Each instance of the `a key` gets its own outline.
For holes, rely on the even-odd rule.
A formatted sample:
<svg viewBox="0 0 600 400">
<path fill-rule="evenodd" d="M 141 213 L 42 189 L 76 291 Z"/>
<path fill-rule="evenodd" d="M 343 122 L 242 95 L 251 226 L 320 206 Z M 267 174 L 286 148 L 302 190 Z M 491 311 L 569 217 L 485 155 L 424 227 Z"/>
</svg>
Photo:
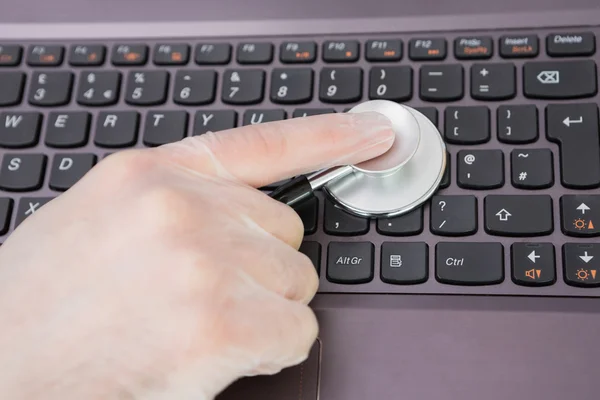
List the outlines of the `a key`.
<svg viewBox="0 0 600 400">
<path fill-rule="evenodd" d="M 133 43 L 131 44 L 119 44 L 113 46 L 111 60 L 113 65 L 118 66 L 137 66 L 146 65 L 148 58 L 148 46 L 144 44 Z"/>
<path fill-rule="evenodd" d="M 313 70 L 309 68 L 277 68 L 272 71 L 271 78 L 271 85 L 270 98 L 273 103 L 280 104 L 297 104 L 309 102 L 312 98 L 313 94 Z"/>
<path fill-rule="evenodd" d="M 432 197 L 431 204 L 430 230 L 434 234 L 442 236 L 463 236 L 472 235 L 476 233 L 478 229 L 478 221 L 477 198 L 472 195 L 437 195 Z"/>
<path fill-rule="evenodd" d="M 36 145 L 39 139 L 42 120 L 42 114 L 37 112 L 27 111 L 29 112 L 8 112 L 0 113 L 0 147 L 9 148 L 21 148 L 30 147 Z"/>
<path fill-rule="evenodd" d="M 520 150 L 513 150 L 511 153 L 511 174 L 513 186 L 522 189 L 541 189 L 550 187 L 554 184 L 553 161 L 553 157 L 550 149 L 524 149 Z"/>
<path fill-rule="evenodd" d="M 596 45 L 594 33 L 589 31 L 584 32 L 568 32 L 559 34 L 557 33 L 548 35 L 546 38 L 546 51 L 549 56 L 558 57 L 581 56 L 589 56 L 594 54 Z"/>
<path fill-rule="evenodd" d="M 335 205 L 328 199 L 325 200 L 324 219 L 324 229 L 326 233 L 331 235 L 348 236 L 361 235 L 367 233 L 369 229 L 369 219 L 360 217 L 348 213 Z"/>
<path fill-rule="evenodd" d="M 105 106 L 115 104 L 118 100 L 120 94 L 121 78 L 121 73 L 117 71 L 100 71 L 96 72 L 82 71 L 79 76 L 79 84 L 77 98 L 77 104 L 88 106 Z"/>
<path fill-rule="evenodd" d="M 23 50 L 21 46 L 17 45 L 6 45 L 0 44 L 0 66 L 16 66 L 20 64 L 22 57 Z"/>
<path fill-rule="evenodd" d="M 548 139 L 558 143 L 560 147 L 560 164 L 561 182 L 564 187 L 576 189 L 586 189 L 600 187 L 600 140 L 598 106 L 594 103 L 586 103 L 584 104 L 551 104 L 546 107 L 546 132 Z"/>
<path fill-rule="evenodd" d="M 351 67 L 329 68 L 330 67 L 321 69 L 319 83 L 319 99 L 325 103 L 348 103 L 358 101 L 362 96 L 362 90 L 363 72 L 361 68 L 357 67 Z"/>
<path fill-rule="evenodd" d="M 73 66 L 99 66 L 104 63 L 106 55 L 106 47 L 103 45 L 91 45 L 75 44 L 70 47 L 68 63 Z"/>
<path fill-rule="evenodd" d="M 18 105 L 22 100 L 23 90 L 26 78 L 23 72 L 16 71 L 4 72 L 0 71 L 0 88 L 3 88 L 0 91 L 0 107 Z"/>
<path fill-rule="evenodd" d="M 11 154 L 4 154 L 0 170 L 0 189 L 8 191 L 13 191 L 17 192 L 26 191 L 32 191 L 41 188 L 43 182 L 47 159 L 46 155 L 40 154 Z"/>
<path fill-rule="evenodd" d="M 418 207 L 418 208 L 400 216 L 387 218 L 381 218 L 377 219 L 377 232 L 384 235 L 391 236 L 407 236 L 420 234 L 423 230 L 423 207 Z"/>
<path fill-rule="evenodd" d="M 149 71 L 137 70 L 128 72 L 127 85 L 125 93 L 125 100 L 128 104 L 135 105 L 158 105 L 162 104 L 166 101 L 169 81 L 169 72 L 158 70 Z"/>
<path fill-rule="evenodd" d="M 535 142 L 538 138 L 538 111 L 536 105 L 502 105 L 497 108 L 497 125 L 498 139 L 500 142 L 514 144 L 522 144 Z"/>
<path fill-rule="evenodd" d="M 409 58 L 415 61 L 442 60 L 446 58 L 447 52 L 447 46 L 446 39 L 442 38 L 416 38 L 409 41 Z"/>
<path fill-rule="evenodd" d="M 318 215 L 318 206 L 319 202 L 317 198 L 313 196 L 313 198 L 307 201 L 303 202 L 293 208 L 300 217 L 303 223 L 304 227 L 304 234 L 309 235 L 315 233 L 317 229 Z"/>
<path fill-rule="evenodd" d="M 243 119 L 243 125 L 251 125 L 281 120 L 286 119 L 286 112 L 282 109 L 269 109 L 253 110 L 251 109 L 244 112 Z"/>
<path fill-rule="evenodd" d="M 184 65 L 188 63 L 189 59 L 190 48 L 188 44 L 182 43 L 157 43 L 154 48 L 154 53 L 153 62 L 157 65 Z"/>
<path fill-rule="evenodd" d="M 88 142 L 90 122 L 91 118 L 89 113 L 85 111 L 78 111 L 74 112 L 51 112 L 48 117 L 46 129 L 45 144 L 50 147 L 61 148 L 71 148 L 84 146 Z"/>
<path fill-rule="evenodd" d="M 553 232 L 553 213 L 552 198 L 548 195 L 487 195 L 484 200 L 485 231 L 490 234 L 501 236 L 539 236 L 549 234 Z"/>
<path fill-rule="evenodd" d="M 320 274 L 321 254 L 321 244 L 317 242 L 311 241 L 303 241 L 299 248 L 299 252 L 305 254 L 311 261 L 315 267 L 317 274 Z"/>
<path fill-rule="evenodd" d="M 460 187 L 468 189 L 493 189 L 502 187 L 505 183 L 504 172 L 504 156 L 501 150 L 460 150 L 457 155 L 457 182 Z"/>
<path fill-rule="evenodd" d="M 323 45 L 323 60 L 326 62 L 353 62 L 358 60 L 360 53 L 359 42 L 355 40 L 348 40 L 344 41 L 325 41 Z"/>
<path fill-rule="evenodd" d="M 451 101 L 460 100 L 464 95 L 464 73 L 462 65 L 458 64 L 448 64 L 444 65 L 423 65 L 420 70 L 420 96 L 422 100 L 431 101 Z"/>
<path fill-rule="evenodd" d="M 264 96 L 265 74 L 264 70 L 254 69 L 227 69 L 223 75 L 222 100 L 225 104 L 240 105 L 256 104 L 262 101 Z"/>
<path fill-rule="evenodd" d="M 467 242 L 441 242 L 436 245 L 435 253 L 436 265 L 436 279 L 441 283 L 457 285 L 488 285 L 501 283 L 504 279 L 504 265 L 503 244 L 492 242 L 475 243 Z"/>
<path fill-rule="evenodd" d="M 232 49 L 231 45 L 227 43 L 198 43 L 195 48 L 195 62 L 200 65 L 212 65 L 227 64 L 230 62 Z"/>
<path fill-rule="evenodd" d="M 240 64 L 267 64 L 271 62 L 273 58 L 273 46 L 271 43 L 261 42 L 244 42 L 237 45 L 237 62 Z"/>
<path fill-rule="evenodd" d="M 561 224 L 562 232 L 568 236 L 583 237 L 593 237 L 600 236 L 600 195 L 594 194 L 586 195 L 583 194 L 579 195 L 564 195 L 560 198 Z"/>
<path fill-rule="evenodd" d="M 438 112 L 436 108 L 434 107 L 416 107 L 416 110 L 423 114 L 426 117 L 437 127 L 438 125 Z"/>
<path fill-rule="evenodd" d="M 569 285 L 583 288 L 590 287 L 600 287 L 600 244 L 596 243 L 567 243 L 563 245 L 562 252 L 565 283 Z"/>
<path fill-rule="evenodd" d="M 491 139 L 490 126 L 490 111 L 488 107 L 484 106 L 461 106 L 459 107 L 447 107 L 445 111 L 445 138 L 448 143 L 463 144 L 478 144 L 487 142 Z"/>
<path fill-rule="evenodd" d="M 396 66 L 392 67 L 372 67 L 369 74 L 369 99 L 384 99 L 398 102 L 402 101 L 406 101 L 412 98 L 412 69 L 408 66 Z"/>
<path fill-rule="evenodd" d="M 65 71 L 58 72 L 34 72 L 32 76 L 28 99 L 30 104 L 40 106 L 59 106 L 67 104 L 70 100 L 73 83 L 73 73 Z"/>
<path fill-rule="evenodd" d="M 198 111 L 195 115 L 194 130 L 193 135 L 200 135 L 209 132 L 215 132 L 235 128 L 237 125 L 237 113 L 233 110 L 212 110 L 208 111 Z"/>
<path fill-rule="evenodd" d="M 185 111 L 151 111 L 146 114 L 146 118 L 144 126 L 143 143 L 147 146 L 153 147 L 182 140 L 187 135 L 188 119 L 188 113 Z"/>
<path fill-rule="evenodd" d="M 501 37 L 499 41 L 500 55 L 505 58 L 513 58 L 536 57 L 539 53 L 539 38 L 535 35 L 506 35 Z"/>
<path fill-rule="evenodd" d="M 374 247 L 372 243 L 366 242 L 330 242 L 328 246 L 327 263 L 327 279 L 331 282 L 342 284 L 357 284 L 366 283 L 372 281 L 374 276 Z"/>
<path fill-rule="evenodd" d="M 32 45 L 28 47 L 26 59 L 27 64 L 31 66 L 58 66 L 62 64 L 64 56 L 64 47 L 60 45 Z"/>
<path fill-rule="evenodd" d="M 515 97 L 517 91 L 516 84 L 516 69 L 513 63 L 481 63 L 479 64 L 473 64 L 471 68 L 471 97 L 478 100 L 507 100 Z"/>
<path fill-rule="evenodd" d="M 456 59 L 487 59 L 491 57 L 493 53 L 493 39 L 489 36 L 483 36 L 475 37 L 472 36 L 468 37 L 459 37 L 454 40 L 454 51 Z"/>
<path fill-rule="evenodd" d="M 7 233 L 9 228 L 13 210 L 14 202 L 11 198 L 3 197 L 0 200 L 0 235 L 3 235 Z"/>
<path fill-rule="evenodd" d="M 451 180 L 451 157 L 449 153 L 450 152 L 447 152 L 446 165 L 446 167 L 439 186 L 439 189 L 444 189 L 450 186 Z"/>
<path fill-rule="evenodd" d="M 516 284 L 523 286 L 546 286 L 554 284 L 556 280 L 555 253 L 553 243 L 516 243 L 511 246 L 511 259 L 512 281 Z"/>
<path fill-rule="evenodd" d="M 381 249 L 381 280 L 386 283 L 393 284 L 418 284 L 427 281 L 428 277 L 428 244 L 421 242 L 405 243 L 387 242 L 383 242 Z"/>
<path fill-rule="evenodd" d="M 294 110 L 292 117 L 294 118 L 310 116 L 315 115 L 320 115 L 324 114 L 335 113 L 336 111 L 332 108 L 320 108 L 314 109 L 310 108 L 310 109 L 306 108 L 308 109 L 298 109 Z"/>
<path fill-rule="evenodd" d="M 316 59 L 316 43 L 312 41 L 305 41 L 303 42 L 283 42 L 280 46 L 280 61 L 283 63 L 313 63 Z"/>
<path fill-rule="evenodd" d="M 54 199 L 51 197 L 22 197 L 19 201 L 15 221 L 15 229 L 28 217 L 32 215 L 49 202 Z"/>
<path fill-rule="evenodd" d="M 215 70 L 180 70 L 176 73 L 174 86 L 173 101 L 178 104 L 185 105 L 206 105 L 214 102 L 216 94 L 217 74 Z"/>
<path fill-rule="evenodd" d="M 383 40 L 368 40 L 365 45 L 365 58 L 369 61 L 398 61 L 402 58 L 403 48 L 403 44 L 401 40 L 389 39 Z"/>
<path fill-rule="evenodd" d="M 50 176 L 49 185 L 52 190 L 59 191 L 65 191 L 69 189 L 74 185 L 93 168 L 96 162 L 96 157 L 94 154 L 84 153 L 80 153 L 76 154 L 56 154 L 54 157 L 50 172 Z"/>
<path fill-rule="evenodd" d="M 98 147 L 113 148 L 120 148 L 132 146 L 136 143 L 138 134 L 139 124 L 139 114 L 134 111 L 116 111 L 112 112 L 100 112 L 96 120 L 96 125 L 94 142 Z"/>
<path fill-rule="evenodd" d="M 593 60 L 574 60 L 570 61 L 551 61 L 529 62 L 524 64 L 523 71 L 524 84 L 523 93 L 526 97 L 540 99 L 571 99 L 589 97 L 596 95 L 597 91 L 597 80 L 596 65 Z"/>
</svg>

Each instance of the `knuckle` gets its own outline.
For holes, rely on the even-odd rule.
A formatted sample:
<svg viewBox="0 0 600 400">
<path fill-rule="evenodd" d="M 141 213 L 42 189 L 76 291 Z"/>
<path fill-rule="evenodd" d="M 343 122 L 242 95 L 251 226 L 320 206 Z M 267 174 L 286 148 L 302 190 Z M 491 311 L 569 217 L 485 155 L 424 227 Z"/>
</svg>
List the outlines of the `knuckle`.
<svg viewBox="0 0 600 400">
<path fill-rule="evenodd" d="M 293 256 L 293 261 L 289 262 L 284 268 L 286 273 L 282 274 L 285 281 L 284 285 L 285 289 L 283 296 L 289 299 L 299 301 L 305 304 L 311 301 L 318 289 L 319 279 L 316 270 L 312 262 L 307 256 L 297 251 Z"/>
<path fill-rule="evenodd" d="M 152 169 L 156 164 L 156 160 L 149 151 L 141 150 L 125 150 L 112 154 L 103 160 L 98 166 L 100 171 L 109 175 L 112 182 L 119 184 L 126 184 L 130 182 L 138 182 L 145 177 L 149 175 L 148 171 Z"/>
<path fill-rule="evenodd" d="M 143 221 L 149 221 L 154 228 L 158 230 L 164 229 L 170 233 L 174 230 L 183 230 L 188 226 L 193 209 L 189 201 L 183 193 L 167 185 L 152 185 L 147 188 L 140 195 L 137 202 L 136 208 Z"/>
</svg>

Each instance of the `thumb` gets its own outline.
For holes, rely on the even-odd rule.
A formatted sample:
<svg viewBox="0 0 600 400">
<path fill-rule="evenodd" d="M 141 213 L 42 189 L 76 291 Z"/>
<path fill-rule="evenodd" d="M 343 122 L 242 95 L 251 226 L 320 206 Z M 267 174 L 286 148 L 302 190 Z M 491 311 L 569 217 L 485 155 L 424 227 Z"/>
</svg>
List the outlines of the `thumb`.
<svg viewBox="0 0 600 400">
<path fill-rule="evenodd" d="M 199 172 L 208 173 L 207 167 L 212 168 L 218 174 L 220 170 L 253 187 L 259 187 L 298 175 L 316 171 L 330 166 L 358 163 L 375 157 L 387 151 L 391 146 L 395 137 L 390 120 L 382 114 L 374 112 L 348 113 L 325 114 L 246 126 L 184 139 L 183 141 L 163 146 L 159 148 L 170 156 L 176 156 L 177 163 Z M 212 161 L 211 166 L 207 166 L 207 157 Z"/>
</svg>

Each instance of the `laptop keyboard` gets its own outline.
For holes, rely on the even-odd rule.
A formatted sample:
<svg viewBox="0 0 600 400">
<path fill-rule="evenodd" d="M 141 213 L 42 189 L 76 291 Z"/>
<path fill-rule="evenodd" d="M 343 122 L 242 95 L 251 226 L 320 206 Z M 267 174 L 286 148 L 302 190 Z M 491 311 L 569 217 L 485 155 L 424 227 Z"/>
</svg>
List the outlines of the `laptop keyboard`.
<svg viewBox="0 0 600 400">
<path fill-rule="evenodd" d="M 320 274 L 320 293 L 399 293 L 600 297 L 600 145 L 596 38 L 600 29 L 559 29 L 455 33 L 356 35 L 328 37 L 245 38 L 154 40 L 0 42 L 0 242 L 4 241 L 21 222 L 76 183 L 102 158 L 121 149 L 157 146 L 191 136 L 245 125 L 325 113 L 342 112 L 367 99 L 384 99 L 405 103 L 419 110 L 438 127 L 447 144 L 450 161 L 439 190 L 423 207 L 396 218 L 366 219 L 347 214 L 319 192 L 316 198 L 296 208 L 305 223 L 305 240 L 300 250 L 310 257 Z"/>
</svg>

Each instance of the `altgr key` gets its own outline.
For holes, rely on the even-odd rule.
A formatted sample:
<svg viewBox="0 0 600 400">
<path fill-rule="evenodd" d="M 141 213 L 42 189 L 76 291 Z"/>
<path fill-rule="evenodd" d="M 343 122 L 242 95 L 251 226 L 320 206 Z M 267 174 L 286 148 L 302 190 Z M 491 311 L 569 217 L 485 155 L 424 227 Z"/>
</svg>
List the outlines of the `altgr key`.
<svg viewBox="0 0 600 400">
<path fill-rule="evenodd" d="M 374 247 L 372 243 L 366 242 L 330 242 L 328 247 L 327 270 L 327 279 L 331 282 L 345 284 L 357 284 L 370 282 L 373 278 L 374 274 Z"/>
</svg>

